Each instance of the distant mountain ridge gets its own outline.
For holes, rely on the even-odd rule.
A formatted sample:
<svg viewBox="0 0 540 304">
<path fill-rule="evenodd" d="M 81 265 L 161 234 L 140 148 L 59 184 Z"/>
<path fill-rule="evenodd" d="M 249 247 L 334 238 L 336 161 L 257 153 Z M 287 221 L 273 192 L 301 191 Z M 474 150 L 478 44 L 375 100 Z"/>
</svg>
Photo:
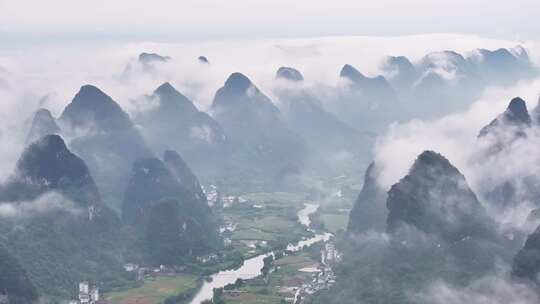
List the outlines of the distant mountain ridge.
<svg viewBox="0 0 540 304">
<path fill-rule="evenodd" d="M 232 146 L 232 157 L 242 159 L 246 161 L 258 163 L 270 169 L 273 167 L 278 170 L 292 163 L 297 164 L 301 163 L 304 156 L 305 150 L 303 139 L 287 127 L 280 111 L 267 96 L 262 93 L 246 76 L 240 73 L 233 73 L 228 78 L 223 87 L 216 92 L 212 105 L 213 116 L 223 127 Z"/>
<path fill-rule="evenodd" d="M 208 251 L 217 239 L 217 233 L 211 210 L 208 206 L 206 198 L 197 179 L 178 154 L 174 151 L 167 151 L 164 156 L 165 162 L 155 158 L 138 159 L 134 164 L 132 175 L 125 193 L 122 209 L 123 220 L 143 239 L 145 256 L 146 261 L 154 265 L 175 265 L 180 264 L 198 254 Z"/>
<path fill-rule="evenodd" d="M 221 125 L 208 114 L 197 109 L 192 101 L 175 89 L 169 82 L 161 84 L 150 96 L 145 97 L 144 102 L 154 105 L 147 110 L 136 114 L 134 120 L 142 127 L 141 131 L 146 140 L 155 152 L 160 154 L 169 149 L 177 150 L 186 158 L 194 162 L 206 160 L 217 153 L 222 153 L 227 143 L 227 137 Z"/>
<path fill-rule="evenodd" d="M 121 199 L 128 178 L 132 163 L 136 159 L 153 155 L 153 154 L 129 116 L 114 100 L 95 86 L 85 84 L 65 108 L 59 120 L 63 133 L 68 134 L 71 139 L 69 145 L 87 164 L 102 193 L 106 197 L 106 201 L 117 207 Z"/>
<path fill-rule="evenodd" d="M 37 140 L 46 135 L 57 134 L 61 132 L 61 131 L 55 119 L 52 115 L 49 110 L 42 108 L 35 112 L 28 135 L 27 134 L 26 144 L 29 144 Z"/>
<path fill-rule="evenodd" d="M 5 245 L 17 258 L 40 296 L 62 299 L 69 297 L 71 284 L 84 279 L 101 280 L 108 283 L 124 283 L 129 280 L 125 276 L 120 262 L 117 258 L 121 249 L 119 245 L 120 222 L 116 214 L 102 202 L 100 194 L 84 161 L 68 150 L 62 138 L 57 135 L 47 135 L 27 146 L 17 163 L 16 170 L 0 189 L 0 200 L 21 211 L 10 216 L 1 215 L 0 228 L 0 246 Z M 36 297 L 33 289 L 28 287 L 28 297 Z"/>
</svg>

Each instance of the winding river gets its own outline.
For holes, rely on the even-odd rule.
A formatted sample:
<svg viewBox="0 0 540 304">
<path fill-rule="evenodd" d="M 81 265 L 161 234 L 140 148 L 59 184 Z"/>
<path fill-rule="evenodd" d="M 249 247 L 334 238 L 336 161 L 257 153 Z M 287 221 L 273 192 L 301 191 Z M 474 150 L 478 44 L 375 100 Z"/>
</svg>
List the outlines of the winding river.
<svg viewBox="0 0 540 304">
<path fill-rule="evenodd" d="M 235 282 L 239 278 L 244 280 L 254 278 L 261 275 L 261 270 L 264 265 L 263 259 L 268 256 L 273 254 L 273 252 L 259 255 L 249 259 L 245 260 L 240 268 L 233 270 L 226 270 L 213 274 L 210 281 L 205 281 L 190 303 L 191 304 L 199 304 L 206 300 L 211 300 L 213 296 L 213 290 L 216 288 L 221 288 L 227 285 Z M 310 246 L 318 242 L 328 240 L 332 234 L 328 233 L 324 233 L 322 234 L 317 234 L 311 238 L 302 240 L 295 244 L 288 244 L 290 245 L 286 248 L 291 251 L 299 251 L 305 246 Z M 308 204 L 306 203 L 304 208 L 297 212 L 298 221 L 309 229 L 310 221 L 309 216 L 317 210 L 319 206 L 318 204 Z"/>
</svg>

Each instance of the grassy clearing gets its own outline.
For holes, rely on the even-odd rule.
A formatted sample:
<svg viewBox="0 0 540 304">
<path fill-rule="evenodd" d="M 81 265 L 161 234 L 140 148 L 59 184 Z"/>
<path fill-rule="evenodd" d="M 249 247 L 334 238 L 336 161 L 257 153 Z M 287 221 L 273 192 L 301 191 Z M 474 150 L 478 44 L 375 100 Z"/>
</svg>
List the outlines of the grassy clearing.
<svg viewBox="0 0 540 304">
<path fill-rule="evenodd" d="M 290 220 L 283 218 L 275 216 L 266 216 L 268 217 L 259 218 L 255 219 L 249 223 L 249 226 L 256 227 L 260 230 L 265 231 L 272 233 L 280 233 L 292 230 L 297 224 Z M 247 224 L 245 222 L 241 224 Z"/>
<path fill-rule="evenodd" d="M 162 303 L 168 297 L 187 292 L 189 290 L 197 287 L 197 277 L 189 274 L 183 274 L 173 277 L 159 276 L 153 279 L 149 279 L 144 282 L 142 286 L 128 290 L 109 293 L 104 295 L 104 298 L 112 304 L 155 304 Z"/>
<path fill-rule="evenodd" d="M 232 245 L 246 257 L 250 256 L 276 246 L 283 246 L 289 243 L 295 242 L 311 234 L 298 221 L 296 214 L 300 209 L 304 208 L 304 204 L 306 197 L 306 193 L 287 193 L 283 192 L 271 193 L 250 193 L 241 196 L 248 201 L 246 202 L 238 203 L 228 208 L 222 209 L 220 215 L 232 222 L 237 224 L 235 231 L 229 233 L 225 236 L 236 242 Z M 269 248 L 257 247 L 257 249 L 249 248 L 240 241 L 267 241 Z"/>
<path fill-rule="evenodd" d="M 327 230 L 332 233 L 335 233 L 340 230 L 346 230 L 348 223 L 349 218 L 348 214 L 322 214 L 321 213 L 320 218 L 324 225 L 326 230 Z"/>
</svg>

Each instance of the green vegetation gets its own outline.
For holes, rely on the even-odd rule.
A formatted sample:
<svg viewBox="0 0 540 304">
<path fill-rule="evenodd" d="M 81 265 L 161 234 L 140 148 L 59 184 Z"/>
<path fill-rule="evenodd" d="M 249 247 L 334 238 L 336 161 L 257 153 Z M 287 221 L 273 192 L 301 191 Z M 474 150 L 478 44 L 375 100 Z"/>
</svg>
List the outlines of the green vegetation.
<svg viewBox="0 0 540 304">
<path fill-rule="evenodd" d="M 303 207 L 303 203 L 306 199 L 306 194 L 302 193 L 287 193 L 283 192 L 273 193 L 252 193 L 240 196 L 247 201 L 235 203 L 230 207 L 219 210 L 220 216 L 226 220 L 236 224 L 236 229 L 231 232 L 227 232 L 224 236 L 230 238 L 233 242 L 234 248 L 240 251 L 245 258 L 268 251 L 274 248 L 284 248 L 288 244 L 300 240 L 301 238 L 309 235 L 304 226 L 299 223 L 296 213 Z M 277 199 L 270 199 L 273 197 Z"/>
<path fill-rule="evenodd" d="M 16 304 L 30 303 L 35 301 L 38 296 L 35 288 L 30 281 L 24 269 L 20 265 L 16 258 L 9 253 L 6 248 L 0 245 L 0 282 L 1 292 L 5 292 L 9 294 L 11 303 Z"/>
<path fill-rule="evenodd" d="M 340 230 L 346 230 L 349 218 L 348 214 L 344 213 L 334 214 L 326 214 L 326 213 L 320 215 L 320 219 L 325 229 L 326 230 L 334 234 Z"/>
<path fill-rule="evenodd" d="M 170 277 L 168 276 L 160 276 L 150 279 L 148 279 L 139 287 L 123 291 L 113 292 L 104 295 L 104 298 L 112 304 L 152 304 L 163 303 L 167 298 L 174 297 L 186 293 L 191 294 L 198 286 L 196 276 L 189 274 L 183 274 Z"/>
</svg>

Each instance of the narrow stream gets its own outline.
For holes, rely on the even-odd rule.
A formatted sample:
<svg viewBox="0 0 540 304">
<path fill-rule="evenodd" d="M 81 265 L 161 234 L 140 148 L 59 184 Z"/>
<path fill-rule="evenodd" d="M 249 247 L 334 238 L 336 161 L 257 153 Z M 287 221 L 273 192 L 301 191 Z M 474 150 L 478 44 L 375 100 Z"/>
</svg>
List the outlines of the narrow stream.
<svg viewBox="0 0 540 304">
<path fill-rule="evenodd" d="M 213 290 L 216 288 L 220 288 L 233 283 L 239 278 L 244 280 L 254 278 L 261 275 L 261 270 L 264 265 L 263 259 L 268 256 L 273 254 L 273 252 L 259 255 L 249 259 L 245 260 L 240 268 L 233 270 L 225 270 L 211 275 L 211 282 L 205 281 L 193 299 L 189 304 L 199 304 L 206 300 L 211 300 L 213 296 Z M 289 244 L 287 249 L 291 251 L 299 251 L 305 246 L 310 246 L 318 242 L 328 240 L 332 234 L 328 233 L 324 233 L 322 234 L 316 234 L 314 237 L 300 241 L 295 244 Z M 319 206 L 318 204 L 308 204 L 306 203 L 304 208 L 297 212 L 298 221 L 309 229 L 310 221 L 309 216 L 317 210 Z"/>
</svg>

